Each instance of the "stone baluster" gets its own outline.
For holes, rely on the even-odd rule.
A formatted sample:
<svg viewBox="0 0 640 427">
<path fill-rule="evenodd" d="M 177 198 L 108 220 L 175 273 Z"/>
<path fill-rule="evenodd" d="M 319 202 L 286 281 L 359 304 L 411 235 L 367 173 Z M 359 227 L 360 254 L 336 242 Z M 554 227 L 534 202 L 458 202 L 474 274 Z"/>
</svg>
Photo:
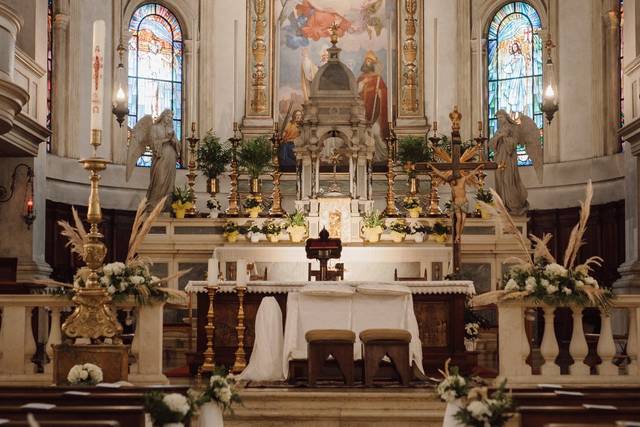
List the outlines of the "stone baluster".
<svg viewBox="0 0 640 427">
<path fill-rule="evenodd" d="M 628 367 L 628 375 L 632 375 L 636 376 L 640 374 L 638 367 L 639 350 L 638 343 L 639 345 L 638 335 L 640 331 L 640 328 L 638 324 L 640 317 L 638 312 L 639 308 L 635 307 L 631 307 L 628 309 L 629 317 L 628 339 L 627 344 L 627 351 L 630 361 Z"/>
<path fill-rule="evenodd" d="M 529 344 L 526 337 L 525 328 L 524 305 L 502 305 L 498 307 L 500 321 L 498 325 L 499 331 L 499 374 L 501 378 L 508 378 L 531 375 L 531 369 L 526 363 L 526 359 L 530 351 Z M 513 337 L 522 337 L 519 342 L 513 339 Z"/>
<path fill-rule="evenodd" d="M 556 375 L 560 375 L 560 367 L 554 362 L 559 353 L 559 348 L 555 333 L 554 327 L 555 307 L 545 306 L 543 307 L 545 323 L 543 337 L 540 349 L 541 354 L 545 361 L 541 368 L 541 374 L 551 376 Z"/>
<path fill-rule="evenodd" d="M 138 332 L 139 326 L 138 314 L 140 313 L 136 309 L 136 315 L 135 328 L 134 335 L 132 340 L 130 349 L 130 353 L 133 358 L 133 361 L 130 366 L 130 375 L 138 374 L 139 370 L 139 363 L 140 347 L 139 343 L 140 343 Z"/>
<path fill-rule="evenodd" d="M 52 374 L 53 358 L 53 346 L 61 344 L 62 340 L 61 325 L 60 317 L 61 307 L 54 306 L 50 308 L 51 312 L 50 330 L 46 345 L 46 353 L 48 357 L 49 361 L 45 367 L 45 373 Z"/>
<path fill-rule="evenodd" d="M 598 367 L 598 375 L 618 375 L 618 367 L 612 363 L 612 361 L 616 353 L 612 330 L 610 313 L 601 311 L 600 315 L 601 319 L 601 325 L 600 334 L 597 346 L 597 352 L 602 361 L 602 362 Z"/>
<path fill-rule="evenodd" d="M 5 375 L 12 375 L 31 374 L 35 373 L 35 364 L 31 363 L 31 359 L 36 350 L 36 346 L 31 327 L 31 315 L 32 307 L 27 307 L 23 305 L 5 305 L 3 312 L 2 325 L 2 329 L 0 332 L 0 346 L 3 350 L 3 354 L 0 360 L 0 374 Z M 6 349 L 11 349 L 11 351 L 6 351 Z"/>
<path fill-rule="evenodd" d="M 132 352 L 137 353 L 137 366 L 134 372 L 129 375 L 129 381 L 141 384 L 168 384 L 168 378 L 162 373 L 163 357 L 162 359 L 163 335 L 163 303 L 154 303 L 152 304 L 142 305 L 137 307 L 136 329 L 132 346 Z M 133 349 L 135 344 L 135 352 Z"/>
<path fill-rule="evenodd" d="M 583 307 L 577 307 L 572 307 L 573 329 L 569 350 L 570 354 L 574 361 L 573 365 L 570 366 L 569 370 L 571 375 L 590 375 L 590 367 L 583 362 L 588 353 L 588 347 L 584 333 L 583 326 Z"/>
</svg>

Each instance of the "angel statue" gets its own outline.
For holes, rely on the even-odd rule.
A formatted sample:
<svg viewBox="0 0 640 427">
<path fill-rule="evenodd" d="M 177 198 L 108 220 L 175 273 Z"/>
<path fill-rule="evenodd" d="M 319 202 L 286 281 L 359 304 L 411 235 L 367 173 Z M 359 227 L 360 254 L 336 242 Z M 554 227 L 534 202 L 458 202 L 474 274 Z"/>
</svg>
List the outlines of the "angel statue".
<svg viewBox="0 0 640 427">
<path fill-rule="evenodd" d="M 179 145 L 173 126 L 173 112 L 169 109 L 164 109 L 155 121 L 150 114 L 143 116 L 131 130 L 131 134 L 128 144 L 127 151 L 126 180 L 129 181 L 138 160 L 148 147 L 152 150 L 152 163 L 150 171 L 150 180 L 146 197 L 148 201 L 146 211 L 151 210 L 162 198 L 171 194 L 174 190 L 176 174 L 176 164 L 178 159 Z M 171 204 L 169 196 L 163 210 L 167 210 Z"/>
<path fill-rule="evenodd" d="M 525 115 L 520 115 L 517 121 L 511 118 L 505 110 L 499 110 L 496 115 L 498 124 L 498 130 L 490 141 L 490 145 L 495 154 L 495 161 L 498 166 L 495 176 L 495 188 L 497 193 L 501 197 L 510 213 L 514 215 L 522 215 L 526 213 L 529 205 L 527 199 L 528 193 L 521 180 L 518 168 L 517 146 L 523 146 L 532 162 L 539 181 L 542 181 L 543 165 L 543 154 L 540 136 L 540 132 L 535 123 L 531 118 Z"/>
</svg>

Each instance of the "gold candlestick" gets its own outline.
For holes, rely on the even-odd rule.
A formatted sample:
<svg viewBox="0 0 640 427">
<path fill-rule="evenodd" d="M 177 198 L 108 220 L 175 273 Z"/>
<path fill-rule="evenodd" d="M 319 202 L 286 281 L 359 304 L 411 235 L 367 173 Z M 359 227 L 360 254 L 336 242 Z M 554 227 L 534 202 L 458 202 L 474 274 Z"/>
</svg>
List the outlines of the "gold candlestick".
<svg viewBox="0 0 640 427">
<path fill-rule="evenodd" d="M 196 136 L 195 132 L 196 128 L 196 123 L 192 121 L 191 130 L 191 137 L 187 139 L 189 146 L 189 156 L 188 169 L 189 171 L 187 175 L 188 181 L 188 191 L 192 198 L 193 202 L 192 206 L 186 211 L 186 216 L 191 217 L 196 217 L 198 213 L 196 206 L 196 194 L 194 188 L 197 175 L 196 170 L 196 147 L 199 140 Z"/>
<path fill-rule="evenodd" d="M 238 305 L 237 324 L 236 328 L 237 336 L 237 349 L 235 353 L 235 361 L 232 370 L 233 373 L 241 373 L 246 367 L 246 360 L 244 346 L 245 327 L 244 322 L 245 317 L 244 310 L 244 295 L 246 291 L 246 286 L 238 285 L 236 288 L 239 306 Z"/>
<path fill-rule="evenodd" d="M 233 122 L 233 137 L 229 138 L 232 144 L 232 156 L 230 178 L 230 190 L 228 198 L 229 202 L 229 205 L 226 211 L 226 216 L 238 216 L 240 212 L 239 208 L 238 185 L 238 179 L 239 175 L 238 171 L 237 152 L 238 143 L 242 140 L 239 134 L 237 122 Z"/>
<path fill-rule="evenodd" d="M 106 248 L 102 240 L 103 236 L 97 229 L 102 220 L 102 215 L 99 197 L 99 188 L 100 172 L 104 171 L 110 162 L 97 156 L 96 150 L 101 143 L 101 131 L 94 129 L 91 136 L 91 144 L 94 148 L 93 157 L 79 161 L 90 174 L 90 193 L 88 201 L 87 218 L 90 225 L 90 230 L 85 241 L 83 258 L 90 272 L 84 287 L 77 290 L 73 300 L 76 305 L 74 312 L 69 316 L 62 326 L 62 331 L 69 337 L 81 337 L 95 339 L 103 337 L 116 337 L 121 334 L 122 328 L 110 307 L 111 298 L 106 289 L 100 286 L 98 273 L 102 268 L 106 252 Z"/>
<path fill-rule="evenodd" d="M 390 135 L 385 139 L 387 150 L 387 174 L 386 172 L 387 182 L 386 207 L 382 214 L 388 217 L 396 217 L 400 214 L 395 203 L 395 196 L 393 187 L 396 174 L 393 170 L 395 153 L 395 146 L 396 138 L 395 133 L 392 128 L 392 123 L 389 122 Z"/>
<path fill-rule="evenodd" d="M 273 182 L 272 199 L 272 205 L 269 211 L 269 215 L 273 217 L 281 217 L 286 214 L 281 204 L 282 200 L 280 186 L 280 182 L 281 174 L 279 168 L 279 150 L 282 138 L 278 128 L 278 124 L 277 121 L 274 125 L 274 131 L 271 138 L 273 146 L 273 154 L 272 158 L 273 168 L 272 178 Z"/>
<path fill-rule="evenodd" d="M 427 211 L 427 216 L 438 216 L 442 215 L 442 211 L 439 206 L 440 199 L 437 187 L 437 177 L 432 173 L 430 173 L 431 186 L 429 198 L 429 207 Z M 434 148 L 437 147 L 439 142 L 440 142 L 441 138 L 437 136 L 437 122 L 434 121 L 433 128 L 433 136 L 428 138 Z"/>
<path fill-rule="evenodd" d="M 215 318 L 215 311 L 214 306 L 215 298 L 215 294 L 218 288 L 217 284 L 212 286 L 207 286 L 207 290 L 209 299 L 209 308 L 207 314 L 207 323 L 204 328 L 207 336 L 207 345 L 205 350 L 203 353 L 203 363 L 200 368 L 199 373 L 212 373 L 215 368 L 214 336 L 215 326 L 214 322 Z"/>
</svg>

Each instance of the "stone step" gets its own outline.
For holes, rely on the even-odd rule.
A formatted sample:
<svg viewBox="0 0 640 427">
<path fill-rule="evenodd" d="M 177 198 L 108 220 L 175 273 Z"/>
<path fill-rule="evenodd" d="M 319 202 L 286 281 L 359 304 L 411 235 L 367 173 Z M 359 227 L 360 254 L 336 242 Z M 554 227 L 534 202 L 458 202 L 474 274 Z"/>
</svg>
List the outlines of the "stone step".
<svg viewBox="0 0 640 427">
<path fill-rule="evenodd" d="M 270 427 L 274 426 L 301 427 L 362 427 L 366 426 L 379 427 L 419 426 L 424 427 L 441 426 L 445 407 L 432 390 L 396 388 L 387 388 L 383 390 L 360 390 L 335 388 L 319 389 L 290 389 L 284 388 L 246 389 L 241 391 L 242 405 L 236 406 L 234 415 L 225 416 L 225 426 L 236 427 Z"/>
</svg>

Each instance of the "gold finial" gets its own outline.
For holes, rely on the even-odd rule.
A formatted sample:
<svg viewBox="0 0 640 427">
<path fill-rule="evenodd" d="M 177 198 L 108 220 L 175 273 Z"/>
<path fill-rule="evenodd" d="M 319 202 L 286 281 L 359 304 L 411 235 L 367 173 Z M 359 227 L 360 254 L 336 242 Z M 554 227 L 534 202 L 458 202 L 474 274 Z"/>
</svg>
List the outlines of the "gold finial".
<svg viewBox="0 0 640 427">
<path fill-rule="evenodd" d="M 338 42 L 338 32 L 339 26 L 338 24 L 335 20 L 331 25 L 329 29 L 330 33 L 330 40 L 333 46 L 334 48 Z"/>
<path fill-rule="evenodd" d="M 458 107 L 459 106 L 455 105 L 453 110 L 449 115 L 449 117 L 452 123 L 452 131 L 456 132 L 460 130 L 460 123 L 462 116 L 460 112 L 458 111 Z"/>
</svg>

